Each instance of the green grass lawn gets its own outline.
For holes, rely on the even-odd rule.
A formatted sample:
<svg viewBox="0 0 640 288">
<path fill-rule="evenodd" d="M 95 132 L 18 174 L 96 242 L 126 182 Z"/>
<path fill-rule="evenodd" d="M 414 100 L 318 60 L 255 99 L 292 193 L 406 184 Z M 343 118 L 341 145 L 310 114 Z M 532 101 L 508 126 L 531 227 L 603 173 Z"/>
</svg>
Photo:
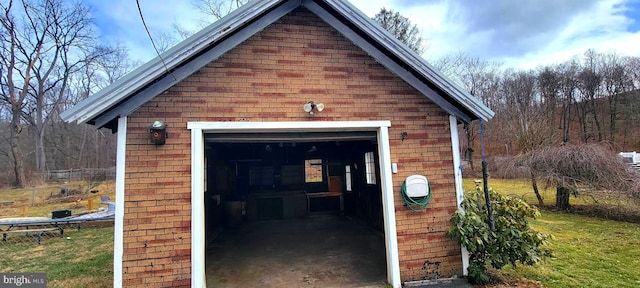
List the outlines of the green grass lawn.
<svg viewBox="0 0 640 288">
<path fill-rule="evenodd" d="M 606 220 L 578 215 L 546 211 L 542 211 L 542 216 L 531 222 L 533 228 L 545 233 L 553 234 L 554 238 L 550 243 L 554 256 L 532 267 L 520 265 L 515 269 L 508 267 L 498 274 L 507 279 L 524 278 L 539 281 L 543 287 L 640 287 L 640 238 L 640 224 Z M 522 198 L 530 204 L 538 204 L 529 181 L 525 180 L 513 180 L 489 179 L 489 186 L 499 192 L 508 195 L 514 195 Z M 540 187 L 546 205 L 553 205 L 555 201 L 555 189 L 551 188 L 546 190 Z M 474 189 L 475 185 L 472 179 L 464 179 L 463 187 L 467 190 Z M 589 200 L 571 197 L 571 203 L 578 205 L 584 205 Z"/>
<path fill-rule="evenodd" d="M 60 237 L 57 232 L 48 237 L 44 237 L 41 246 L 22 235 L 10 235 L 6 242 L 0 242 L 0 253 L 2 257 L 0 261 L 0 272 L 47 272 L 48 287 L 112 287 L 113 279 L 113 226 L 105 228 L 83 228 L 79 229 L 71 228 L 65 229 L 64 237 Z"/>
<path fill-rule="evenodd" d="M 68 227 L 64 230 L 64 237 L 60 237 L 57 231 L 42 236 L 41 246 L 32 236 L 27 236 L 22 233 L 9 234 L 6 241 L 0 240 L 0 272 L 47 272 L 47 287 L 113 287 L 113 228 L 94 222 L 89 222 L 79 229 Z M 94 210 L 105 206 L 100 204 L 100 195 L 108 195 L 114 200 L 115 188 L 114 183 L 106 181 L 94 188 L 100 192 L 93 194 L 89 193 L 77 196 L 80 201 L 63 202 L 51 201 L 51 195 L 59 194 L 62 187 L 84 191 L 86 187 L 84 182 L 77 182 L 62 184 L 50 184 L 39 187 L 20 189 L 0 189 L 0 202 L 12 202 L 12 205 L 0 207 L 0 218 L 29 217 L 35 216 L 42 217 L 48 217 L 52 211 L 62 209 L 71 209 L 74 214 L 89 210 L 88 200 L 92 198 Z"/>
<path fill-rule="evenodd" d="M 544 287 L 640 287 L 640 232 L 640 224 L 604 220 L 576 215 L 567 214 L 544 211 L 541 217 L 532 222 L 532 226 L 542 232 L 551 234 L 555 237 L 550 242 L 555 256 L 533 267 L 525 266 L 519 266 L 515 269 L 505 269 L 506 273 L 516 277 L 521 277 L 540 281 Z"/>
</svg>

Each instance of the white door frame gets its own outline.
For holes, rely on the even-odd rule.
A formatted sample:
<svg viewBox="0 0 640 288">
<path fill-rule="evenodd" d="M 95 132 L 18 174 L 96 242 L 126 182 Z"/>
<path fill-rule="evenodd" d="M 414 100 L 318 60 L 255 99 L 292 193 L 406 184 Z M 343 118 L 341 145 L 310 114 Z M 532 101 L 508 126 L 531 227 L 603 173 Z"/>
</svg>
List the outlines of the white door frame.
<svg viewBox="0 0 640 288">
<path fill-rule="evenodd" d="M 114 232 L 114 254 L 113 271 L 114 275 L 113 282 L 113 287 L 122 287 L 123 279 L 124 229 L 125 185 L 126 168 L 127 116 L 118 118 L 117 142 L 116 165 L 115 201 Z"/>
<path fill-rule="evenodd" d="M 378 149 L 380 161 L 382 200 L 387 266 L 387 281 L 395 288 L 401 288 L 399 260 L 394 201 L 388 128 L 392 124 L 388 121 L 322 121 L 320 122 L 188 122 L 187 127 L 191 132 L 191 156 L 192 190 L 191 213 L 192 217 L 191 226 L 192 239 L 191 254 L 192 276 L 191 287 L 206 287 L 205 262 L 204 190 L 204 162 L 205 152 L 204 133 L 230 133 L 317 132 L 340 132 L 377 131 Z"/>
</svg>

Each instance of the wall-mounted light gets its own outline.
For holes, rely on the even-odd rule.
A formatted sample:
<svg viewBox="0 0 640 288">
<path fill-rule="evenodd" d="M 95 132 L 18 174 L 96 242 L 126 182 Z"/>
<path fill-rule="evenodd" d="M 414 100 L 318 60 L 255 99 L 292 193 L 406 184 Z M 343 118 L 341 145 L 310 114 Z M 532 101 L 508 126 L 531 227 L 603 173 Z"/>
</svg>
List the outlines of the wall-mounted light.
<svg viewBox="0 0 640 288">
<path fill-rule="evenodd" d="M 401 141 L 403 141 L 408 137 L 408 133 L 403 131 L 401 134 Z"/>
<path fill-rule="evenodd" d="M 166 130 L 167 125 L 164 122 L 160 121 L 156 121 L 152 123 L 153 124 L 149 127 L 150 139 L 151 143 L 157 145 L 161 145 L 165 144 L 166 140 L 167 137 L 168 139 L 168 134 Z"/>
<path fill-rule="evenodd" d="M 317 104 L 312 101 L 309 101 L 309 102 L 303 105 L 303 110 L 311 115 L 314 115 L 314 110 L 321 112 L 324 110 L 324 104 L 322 103 L 317 103 Z"/>
</svg>

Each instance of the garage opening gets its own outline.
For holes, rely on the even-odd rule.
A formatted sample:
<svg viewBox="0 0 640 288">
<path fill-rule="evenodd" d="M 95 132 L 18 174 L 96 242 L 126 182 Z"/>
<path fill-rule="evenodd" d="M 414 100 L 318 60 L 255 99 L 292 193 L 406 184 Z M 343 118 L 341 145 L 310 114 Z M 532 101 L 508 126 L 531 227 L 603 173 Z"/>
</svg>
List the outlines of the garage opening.
<svg viewBox="0 0 640 288">
<path fill-rule="evenodd" d="M 316 143 L 303 152 L 310 153 L 315 149 L 327 148 L 331 145 L 338 146 L 346 142 L 353 142 L 368 143 L 369 148 L 377 147 L 377 151 L 368 151 L 368 158 L 380 162 L 369 164 L 376 167 L 375 185 L 379 187 L 382 198 L 382 208 L 384 239 L 384 250 L 386 261 L 386 274 L 387 282 L 393 287 L 400 287 L 400 272 L 396 228 L 394 200 L 392 178 L 388 127 L 392 124 L 388 121 L 307 121 L 303 122 L 188 122 L 187 127 L 191 132 L 191 196 L 191 284 L 194 288 L 207 286 L 207 277 L 213 277 L 205 273 L 207 266 L 205 262 L 208 247 L 215 250 L 215 239 L 222 239 L 225 231 L 236 231 L 247 238 L 260 241 L 264 234 L 252 235 L 248 233 L 242 234 L 242 228 L 258 233 L 258 229 L 253 229 L 249 225 L 257 225 L 265 223 L 283 223 L 283 222 L 309 219 L 314 220 L 323 216 L 322 209 L 327 209 L 326 214 L 330 217 L 334 216 L 337 211 L 330 209 L 331 203 L 317 204 L 309 200 L 307 208 L 309 216 L 301 218 L 283 218 L 287 211 L 298 211 L 286 209 L 287 204 L 282 200 L 263 200 L 267 202 L 264 210 L 260 214 L 266 220 L 244 221 L 244 218 L 239 223 L 248 225 L 238 225 L 236 229 L 215 229 L 216 220 L 212 219 L 205 226 L 205 218 L 210 217 L 222 219 L 222 225 L 226 225 L 228 220 L 220 215 L 216 217 L 216 213 L 224 213 L 214 208 L 209 209 L 210 214 L 206 215 L 205 206 L 214 207 L 227 207 L 223 203 L 222 195 L 218 196 L 209 188 L 216 174 L 208 171 L 216 169 L 210 159 L 226 159 L 222 157 L 217 157 L 214 151 L 204 151 L 214 149 L 216 145 L 234 145 L 243 144 L 264 145 L 265 152 L 270 149 L 266 145 L 277 145 L 289 143 L 292 148 L 295 141 L 296 145 L 304 143 Z M 342 210 L 337 210 L 338 215 L 345 214 L 344 218 L 337 218 L 342 221 L 354 219 L 354 217 L 347 218 L 350 212 L 348 196 L 343 195 Z M 248 194 L 244 209 L 240 203 L 242 217 L 249 217 L 248 213 L 256 212 L 255 216 L 257 217 L 257 208 L 251 211 Z M 360 228 L 372 231 L 371 226 L 365 221 L 363 226 L 349 226 L 349 233 L 359 235 Z M 345 167 L 344 190 L 348 184 L 354 189 L 354 176 L 350 175 L 351 182 L 347 182 L 347 170 Z M 269 201 L 277 203 L 282 202 L 283 212 L 275 212 L 270 210 L 281 210 L 269 205 Z M 352 239 L 352 241 L 347 241 L 358 247 L 363 247 L 365 242 L 358 239 Z M 317 161 L 305 159 L 305 165 L 309 167 L 317 167 Z M 207 237 L 207 228 L 213 224 L 212 233 L 220 233 L 216 236 Z M 307 231 L 314 231 L 327 226 L 317 225 L 310 225 Z M 307 234 L 301 229 L 292 229 L 284 227 L 283 233 L 291 233 L 288 231 L 303 231 L 301 234 Z M 314 239 L 306 241 L 292 242 L 290 243 L 322 243 Z M 257 246 L 259 251 L 273 249 L 268 246 Z M 341 254 L 338 250 L 335 254 L 324 253 L 338 259 Z M 314 282 L 316 278 L 303 277 L 303 281 Z M 354 163 L 354 167 L 349 167 L 349 174 L 353 174 L 356 168 Z M 274 227 L 267 227 L 262 229 L 272 231 L 278 229 Z M 242 157 L 242 159 L 258 161 L 252 157 Z M 218 243 L 240 242 L 230 238 L 229 242 L 220 242 Z M 260 161 L 268 161 L 270 157 L 260 158 Z M 326 170 L 330 168 L 332 162 L 327 162 Z M 240 151 L 233 154 L 228 155 L 236 155 L 239 160 Z M 255 258 L 250 258 L 243 263 L 249 263 Z M 247 250 L 250 256 L 258 254 Z M 245 135 L 242 141 L 237 140 L 241 135 Z M 264 173 L 253 172 L 255 177 Z M 282 166 L 279 175 L 282 182 Z M 329 222 L 328 227 L 337 227 Z M 368 179 L 374 179 L 371 172 Z M 320 247 L 323 252 L 329 249 Z M 365 208 L 365 212 L 374 210 Z M 323 278 L 332 278 L 331 274 Z M 321 286 L 322 284 L 313 284 L 313 286 Z M 230 249 L 219 249 L 224 252 Z M 322 170 L 323 175 L 329 175 Z M 261 286 L 267 286 L 265 281 Z M 327 284 L 332 287 L 337 284 Z M 310 174 L 309 179 L 315 178 Z M 264 171 L 260 167 L 257 171 Z M 227 154 L 222 151 L 218 154 Z M 371 137 L 375 134 L 375 140 Z M 229 136 L 226 140 L 223 136 Z M 273 150 L 274 146 L 268 146 Z M 358 192 L 352 189 L 352 193 Z M 282 219 L 278 219 L 282 213 Z M 214 245 L 208 245 L 212 241 Z M 365 165 L 370 162 L 364 161 Z M 362 165 L 363 161 L 357 164 Z M 307 179 L 305 175 L 305 185 Z M 313 210 L 317 208 L 321 211 Z M 329 181 L 327 177 L 327 186 Z M 268 266 L 273 264 L 264 264 Z M 279 286 L 275 284 L 270 286 Z M 357 169 L 365 169 L 361 167 Z"/>
<path fill-rule="evenodd" d="M 205 134 L 205 238 L 207 286 L 216 287 L 303 287 L 357 287 L 387 283 L 383 212 L 377 136 L 375 131 L 364 132 L 286 133 L 259 133 Z"/>
</svg>

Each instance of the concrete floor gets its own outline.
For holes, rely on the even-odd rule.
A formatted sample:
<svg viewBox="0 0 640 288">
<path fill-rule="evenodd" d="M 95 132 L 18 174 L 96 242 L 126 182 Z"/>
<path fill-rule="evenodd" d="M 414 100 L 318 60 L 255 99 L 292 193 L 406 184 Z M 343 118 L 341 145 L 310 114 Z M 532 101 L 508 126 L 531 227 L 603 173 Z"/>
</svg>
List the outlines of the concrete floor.
<svg viewBox="0 0 640 288">
<path fill-rule="evenodd" d="M 384 287 L 386 282 L 386 265 L 384 236 L 357 222 L 334 215 L 314 215 L 309 218 L 245 223 L 240 227 L 223 231 L 207 248 L 206 266 L 207 287 L 374 287 Z"/>
</svg>

